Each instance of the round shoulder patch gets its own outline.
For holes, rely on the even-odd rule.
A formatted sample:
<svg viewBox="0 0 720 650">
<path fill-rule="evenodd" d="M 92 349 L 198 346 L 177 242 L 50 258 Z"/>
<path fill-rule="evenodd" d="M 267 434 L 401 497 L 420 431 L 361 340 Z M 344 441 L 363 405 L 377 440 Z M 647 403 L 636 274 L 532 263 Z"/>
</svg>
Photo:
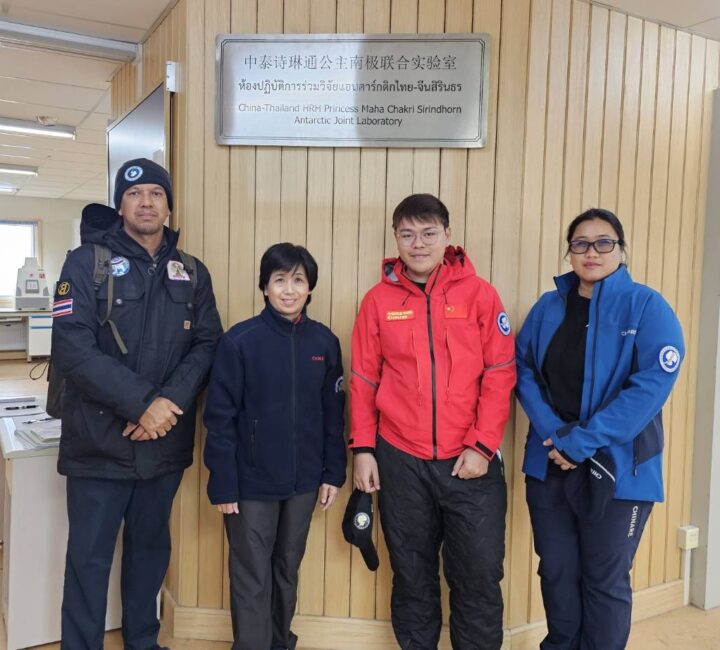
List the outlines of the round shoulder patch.
<svg viewBox="0 0 720 650">
<path fill-rule="evenodd" d="M 139 166 L 135 165 L 130 167 L 125 171 L 124 176 L 125 180 L 129 182 L 133 182 L 139 179 L 143 174 L 143 169 Z"/>
<path fill-rule="evenodd" d="M 662 348 L 659 354 L 659 364 L 663 371 L 670 373 L 674 373 L 678 368 L 680 364 L 680 353 L 676 347 L 669 345 Z"/>
<path fill-rule="evenodd" d="M 122 257 L 114 257 L 110 260 L 112 276 L 119 277 L 126 275 L 130 269 L 130 263 L 126 258 Z"/>
<path fill-rule="evenodd" d="M 71 289 L 71 284 L 67 281 L 61 281 L 57 286 L 57 294 L 60 296 L 64 296 L 68 294 Z"/>
<path fill-rule="evenodd" d="M 497 317 L 497 324 L 498 328 L 502 335 L 507 336 L 511 333 L 511 327 L 509 318 L 506 312 L 500 312 Z"/>
</svg>

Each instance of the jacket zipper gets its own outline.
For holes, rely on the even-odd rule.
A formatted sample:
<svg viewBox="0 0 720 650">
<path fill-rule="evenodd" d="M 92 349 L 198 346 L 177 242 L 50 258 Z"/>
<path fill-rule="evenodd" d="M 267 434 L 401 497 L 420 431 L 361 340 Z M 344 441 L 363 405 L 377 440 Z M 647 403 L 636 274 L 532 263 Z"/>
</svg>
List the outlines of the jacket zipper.
<svg viewBox="0 0 720 650">
<path fill-rule="evenodd" d="M 436 383 L 435 360 L 432 328 L 431 315 L 431 298 L 430 293 L 426 294 L 427 316 L 427 323 L 429 343 L 429 349 L 431 369 L 431 386 L 432 408 L 432 436 L 433 460 L 437 460 L 437 415 L 436 392 Z"/>
<path fill-rule="evenodd" d="M 151 263 L 147 270 L 147 275 L 150 277 L 148 289 L 145 293 L 145 298 L 143 306 L 142 325 L 138 349 L 142 350 L 144 346 L 144 337 L 146 328 L 147 316 L 147 309 L 155 283 L 157 264 L 154 260 L 151 259 Z M 143 356 L 141 353 L 138 358 L 137 368 L 136 372 L 140 374 Z M 152 268 L 152 272 L 149 270 Z"/>
<path fill-rule="evenodd" d="M 292 373 L 291 388 L 291 422 L 292 444 L 292 461 L 293 465 L 292 469 L 293 485 L 296 485 L 297 475 L 297 460 L 296 425 L 296 347 L 295 340 L 296 324 L 293 323 L 290 336 L 291 346 L 291 369 Z"/>
<path fill-rule="evenodd" d="M 596 371 L 596 361 L 597 341 L 599 328 L 598 324 L 599 314 L 599 304 L 603 285 L 601 282 L 598 291 L 595 306 L 595 319 L 593 337 L 592 369 L 588 410 L 587 414 L 589 419 L 589 413 L 592 409 L 592 405 L 594 390 Z"/>
</svg>

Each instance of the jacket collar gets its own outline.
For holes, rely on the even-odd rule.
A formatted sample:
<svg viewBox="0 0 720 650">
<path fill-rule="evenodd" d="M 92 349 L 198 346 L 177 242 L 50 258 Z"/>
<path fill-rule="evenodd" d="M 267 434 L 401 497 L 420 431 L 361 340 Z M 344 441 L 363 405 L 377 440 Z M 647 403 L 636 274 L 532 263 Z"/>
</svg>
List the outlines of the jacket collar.
<svg viewBox="0 0 720 650">
<path fill-rule="evenodd" d="M 432 271 L 426 283 L 426 293 L 432 293 L 436 288 L 446 285 L 451 282 L 466 277 L 475 275 L 475 270 L 463 248 L 459 247 L 448 246 L 445 251 L 443 262 Z M 424 295 L 420 288 L 404 274 L 404 265 L 401 259 L 397 258 L 386 258 L 382 264 L 382 282 L 402 287 L 413 293 Z"/>
<path fill-rule="evenodd" d="M 603 285 L 605 291 L 613 291 L 633 281 L 627 269 L 626 264 L 620 264 L 617 270 L 596 284 L 597 285 Z M 554 278 L 555 283 L 559 294 L 565 299 L 570 291 L 578 286 L 580 280 L 573 270 L 569 272 Z"/>
<path fill-rule="evenodd" d="M 125 232 L 123 228 L 108 230 L 103 239 L 102 243 L 106 245 L 115 253 L 121 254 L 131 257 L 149 258 L 150 257 L 146 250 L 136 241 Z M 179 235 L 179 231 L 174 231 L 164 226 L 162 242 L 155 257 L 158 262 L 167 256 L 169 252 L 176 248 Z"/>
<path fill-rule="evenodd" d="M 289 336 L 294 326 L 298 326 L 306 322 L 308 318 L 304 310 L 297 319 L 293 322 L 284 317 L 278 312 L 267 302 L 266 305 L 260 315 L 263 320 L 273 329 L 278 332 Z"/>
</svg>

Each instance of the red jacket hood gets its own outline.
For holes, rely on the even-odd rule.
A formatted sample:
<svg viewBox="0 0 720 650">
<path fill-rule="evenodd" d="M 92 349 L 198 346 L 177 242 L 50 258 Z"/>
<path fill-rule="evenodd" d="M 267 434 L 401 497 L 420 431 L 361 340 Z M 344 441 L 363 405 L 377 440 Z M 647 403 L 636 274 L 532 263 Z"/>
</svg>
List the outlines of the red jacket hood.
<svg viewBox="0 0 720 650">
<path fill-rule="evenodd" d="M 428 279 L 428 284 L 434 288 L 470 276 L 475 276 L 476 272 L 464 249 L 459 246 L 446 246 L 443 262 L 434 269 Z M 382 282 L 392 285 L 402 285 L 417 291 L 421 290 L 403 273 L 405 265 L 399 257 L 391 257 L 383 260 L 382 267 Z"/>
</svg>

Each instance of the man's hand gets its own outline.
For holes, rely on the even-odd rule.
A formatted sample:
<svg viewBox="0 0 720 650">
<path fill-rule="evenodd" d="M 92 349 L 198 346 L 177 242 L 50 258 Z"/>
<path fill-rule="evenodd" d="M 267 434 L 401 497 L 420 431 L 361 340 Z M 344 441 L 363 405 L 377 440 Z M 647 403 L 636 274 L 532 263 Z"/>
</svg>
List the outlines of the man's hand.
<svg viewBox="0 0 720 650">
<path fill-rule="evenodd" d="M 322 511 L 325 511 L 333 505 L 339 492 L 339 488 L 335 486 L 325 483 L 320 486 L 318 501 Z"/>
<path fill-rule="evenodd" d="M 145 441 L 153 439 L 147 431 L 140 425 L 134 423 L 128 422 L 125 428 L 122 433 L 123 437 L 127 437 L 129 436 L 131 440 L 136 441 Z"/>
<path fill-rule="evenodd" d="M 577 466 L 573 464 L 568 462 L 560 453 L 557 449 L 552 449 L 548 454 L 548 458 L 561 468 L 564 472 L 565 471 L 576 469 Z M 551 438 L 549 438 L 543 442 L 543 446 L 550 447 L 554 444 Z"/>
<path fill-rule="evenodd" d="M 461 479 L 474 479 L 483 476 L 487 473 L 489 465 L 489 461 L 478 452 L 469 447 L 467 447 L 458 458 L 453 468 L 451 475 L 456 476 Z"/>
<path fill-rule="evenodd" d="M 378 466 L 375 457 L 372 453 L 364 452 L 354 454 L 354 486 L 359 489 L 367 493 L 371 493 L 380 489 L 380 484 Z"/>
<path fill-rule="evenodd" d="M 234 503 L 219 504 L 216 506 L 219 512 L 223 514 L 239 514 L 238 502 L 232 502 Z"/>
<path fill-rule="evenodd" d="M 177 424 L 177 415 L 182 415 L 183 411 L 174 403 L 166 398 L 162 397 L 156 397 L 140 418 L 138 424 L 149 434 L 152 439 L 165 436 L 172 427 Z"/>
</svg>

